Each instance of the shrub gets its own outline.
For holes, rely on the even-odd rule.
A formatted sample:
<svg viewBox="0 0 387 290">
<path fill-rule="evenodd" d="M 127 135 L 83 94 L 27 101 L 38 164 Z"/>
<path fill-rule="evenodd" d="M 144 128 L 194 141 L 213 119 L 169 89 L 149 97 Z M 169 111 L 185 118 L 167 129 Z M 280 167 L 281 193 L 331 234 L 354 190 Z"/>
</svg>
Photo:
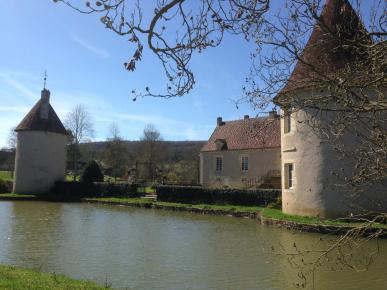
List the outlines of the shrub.
<svg viewBox="0 0 387 290">
<path fill-rule="evenodd" d="M 85 168 L 83 173 L 81 179 L 83 182 L 102 182 L 104 179 L 104 177 L 100 168 L 97 162 L 93 160 L 89 162 L 89 163 Z"/>
<path fill-rule="evenodd" d="M 10 181 L 5 181 L 1 179 L 0 180 L 0 193 L 8 193 L 12 192 L 13 188 L 13 183 Z"/>
<path fill-rule="evenodd" d="M 142 194 L 137 193 L 137 184 L 121 183 L 109 183 L 97 182 L 93 183 L 89 182 L 73 182 L 61 181 L 55 183 L 54 187 L 50 190 L 50 194 L 46 196 L 47 199 L 56 200 L 76 201 L 87 197 L 138 197 Z"/>
<path fill-rule="evenodd" d="M 169 186 L 164 185 L 156 187 L 158 201 L 175 202 L 193 204 L 207 203 L 208 204 L 227 204 L 253 206 L 266 206 L 270 203 L 276 202 L 277 198 L 282 195 L 280 190 L 262 189 L 251 190 L 235 189 L 219 189 L 205 188 L 198 186 Z"/>
<path fill-rule="evenodd" d="M 267 206 L 268 208 L 277 209 L 282 209 L 282 197 L 281 195 L 277 197 L 275 201 L 268 204 Z"/>
<path fill-rule="evenodd" d="M 51 189 L 49 194 L 44 197 L 45 199 L 63 201 L 76 201 L 80 200 L 84 197 L 92 197 L 97 191 L 94 184 L 90 182 L 66 181 L 57 181 Z"/>
<path fill-rule="evenodd" d="M 94 183 L 98 197 L 138 197 L 142 195 L 144 194 L 142 194 L 137 192 L 138 185 L 136 184 L 132 184 L 125 182 L 118 182 L 114 183 Z"/>
</svg>

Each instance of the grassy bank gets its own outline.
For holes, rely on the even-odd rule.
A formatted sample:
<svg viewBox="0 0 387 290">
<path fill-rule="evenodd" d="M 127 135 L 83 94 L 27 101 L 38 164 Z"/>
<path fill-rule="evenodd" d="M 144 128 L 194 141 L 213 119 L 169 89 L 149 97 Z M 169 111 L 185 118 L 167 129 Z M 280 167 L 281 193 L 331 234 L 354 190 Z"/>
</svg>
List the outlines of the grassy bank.
<svg viewBox="0 0 387 290">
<path fill-rule="evenodd" d="M 173 209 L 180 208 L 189 211 L 202 210 L 210 213 L 231 214 L 235 213 L 237 216 L 243 214 L 249 215 L 255 213 L 257 217 L 264 219 L 279 220 L 277 221 L 290 222 L 308 225 L 330 226 L 345 227 L 350 227 L 359 226 L 359 223 L 351 223 L 333 219 L 322 219 L 315 217 L 310 217 L 291 215 L 283 213 L 280 209 L 267 208 L 256 206 L 219 205 L 207 204 L 197 204 L 197 205 L 177 203 L 167 202 L 159 202 L 151 199 L 135 198 L 89 198 L 91 199 L 86 199 L 86 201 L 125 205 L 132 206 L 161 208 L 168 209 Z M 374 225 L 379 228 L 383 227 L 387 229 L 386 225 Z"/>
<path fill-rule="evenodd" d="M 26 195 L 22 194 L 8 193 L 0 193 L 0 200 L 35 200 L 38 198 L 34 195 Z"/>
<path fill-rule="evenodd" d="M 190 208 L 215 210 L 223 211 L 246 212 L 250 213 L 255 212 L 261 212 L 264 208 L 256 206 L 256 207 L 241 206 L 233 205 L 221 205 L 199 204 L 195 205 L 189 204 L 156 201 L 152 199 L 136 198 L 87 198 L 86 201 L 98 201 L 102 202 L 122 204 L 133 205 L 155 205 L 167 207 L 180 207 L 189 209 Z"/>
<path fill-rule="evenodd" d="M 104 289 L 109 289 L 111 288 L 102 287 L 92 282 L 88 281 L 84 281 L 71 279 L 63 275 L 43 273 L 38 271 L 26 269 L 10 266 L 6 266 L 0 265 L 0 289 L 19 290 L 26 290 L 24 289 L 33 290 L 42 290 L 77 289 L 81 289 L 86 290 L 91 289 L 95 290 Z"/>
<path fill-rule="evenodd" d="M 13 181 L 13 175 L 12 171 L 0 171 L 0 179 L 1 179 L 5 181 Z"/>
</svg>

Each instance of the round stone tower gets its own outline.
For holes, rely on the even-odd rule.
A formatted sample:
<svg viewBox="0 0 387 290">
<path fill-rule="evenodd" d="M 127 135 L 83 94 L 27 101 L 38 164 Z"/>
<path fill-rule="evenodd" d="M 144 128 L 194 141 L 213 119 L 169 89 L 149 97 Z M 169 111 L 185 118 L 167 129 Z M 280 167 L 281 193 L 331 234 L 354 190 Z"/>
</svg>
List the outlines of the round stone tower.
<svg viewBox="0 0 387 290">
<path fill-rule="evenodd" d="M 41 98 L 16 128 L 15 130 L 18 134 L 17 141 L 14 178 L 14 185 L 13 190 L 15 193 L 40 194 L 48 192 L 55 182 L 65 178 L 66 156 L 67 133 L 65 128 L 50 104 L 50 91 L 44 88 L 41 93 Z"/>
<path fill-rule="evenodd" d="M 387 196 L 382 184 L 359 194 L 353 194 L 346 188 L 337 184 L 343 184 L 343 177 L 351 175 L 354 165 L 341 154 L 334 150 L 332 145 L 327 140 L 328 131 L 324 134 L 317 128 L 329 128 L 328 124 L 335 118 L 335 112 L 328 110 L 323 111 L 302 105 L 297 108 L 297 99 L 302 104 L 306 103 L 302 101 L 333 95 L 324 85 L 320 75 L 329 74 L 345 67 L 356 61 L 356 56 L 350 53 L 339 52 L 334 38 L 328 33 L 324 32 L 320 26 L 316 24 L 302 55 L 304 62 L 297 62 L 288 82 L 275 99 L 276 104 L 282 107 L 281 130 L 282 194 L 282 208 L 285 213 L 298 215 L 328 217 L 336 217 L 371 211 L 387 211 Z M 347 37 L 354 37 L 361 29 L 362 25 L 360 19 L 347 0 L 327 0 L 320 17 L 330 30 L 340 29 L 348 34 Z M 341 141 L 349 155 L 357 143 L 354 135 L 344 134 Z M 315 72 L 317 67 L 320 71 L 319 76 Z M 342 176 L 338 176 L 337 171 L 342 171 Z"/>
</svg>

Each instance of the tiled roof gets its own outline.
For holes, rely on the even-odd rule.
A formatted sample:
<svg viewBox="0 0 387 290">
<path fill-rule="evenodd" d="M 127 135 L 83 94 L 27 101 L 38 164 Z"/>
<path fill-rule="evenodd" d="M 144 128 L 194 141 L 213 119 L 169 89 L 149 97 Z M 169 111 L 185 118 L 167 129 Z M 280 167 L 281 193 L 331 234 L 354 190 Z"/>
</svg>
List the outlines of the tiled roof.
<svg viewBox="0 0 387 290">
<path fill-rule="evenodd" d="M 59 118 L 49 103 L 49 110 L 47 119 L 42 119 L 40 116 L 40 112 L 42 105 L 42 100 L 39 100 L 31 110 L 16 128 L 15 131 L 19 132 L 20 131 L 41 131 L 52 132 L 67 135 L 67 132 L 65 128 Z"/>
<path fill-rule="evenodd" d="M 240 150 L 253 149 L 276 148 L 281 146 L 280 137 L 280 122 L 279 118 L 265 117 L 261 117 L 259 118 L 253 118 L 231 121 L 223 122 L 222 125 L 216 127 L 213 133 L 208 141 L 201 150 L 202 152 L 207 151 L 217 151 L 217 147 L 216 140 L 222 140 L 222 142 L 226 142 L 227 150 Z"/>
<path fill-rule="evenodd" d="M 327 31 L 331 31 L 345 37 L 345 39 L 355 39 L 356 35 L 359 35 L 360 31 L 365 31 L 360 19 L 350 4 L 347 0 L 327 0 L 320 17 L 326 26 L 324 29 L 318 24 L 316 24 L 303 52 L 302 60 L 308 64 L 299 61 L 296 65 L 287 83 L 280 93 L 282 94 L 307 87 L 312 87 L 317 86 L 321 83 L 322 75 L 327 73 L 336 71 L 342 68 L 347 64 L 355 60 L 356 56 L 352 51 L 344 50 L 338 47 L 338 41 Z"/>
</svg>

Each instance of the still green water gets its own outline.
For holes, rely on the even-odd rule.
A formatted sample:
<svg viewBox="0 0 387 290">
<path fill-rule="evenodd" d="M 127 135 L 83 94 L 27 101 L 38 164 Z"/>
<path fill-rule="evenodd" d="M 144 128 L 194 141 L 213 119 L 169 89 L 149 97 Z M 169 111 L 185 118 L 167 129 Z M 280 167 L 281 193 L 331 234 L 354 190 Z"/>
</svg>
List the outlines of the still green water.
<svg viewBox="0 0 387 290">
<path fill-rule="evenodd" d="M 333 242 L 335 237 L 304 233 L 298 233 L 260 225 L 258 221 L 228 217 L 219 217 L 158 210 L 141 209 L 113 206 L 100 206 L 82 203 L 18 202 L 0 202 L 0 264 L 11 264 L 19 266 L 37 268 L 43 271 L 61 273 L 74 278 L 89 279 L 102 284 L 106 282 L 120 289 L 295 289 L 295 284 L 301 281 L 297 277 L 297 271 L 279 249 L 284 248 L 286 253 L 294 252 L 294 242 L 301 249 L 323 249 Z M 357 272 L 330 260 L 317 270 L 314 280 L 314 289 L 387 289 L 387 240 L 379 242 L 379 253 L 367 271 Z M 352 263 L 362 264 L 362 256 L 367 257 L 375 249 L 376 243 L 371 241 L 356 252 Z M 310 278 L 305 288 L 312 289 L 313 284 Z"/>
</svg>

